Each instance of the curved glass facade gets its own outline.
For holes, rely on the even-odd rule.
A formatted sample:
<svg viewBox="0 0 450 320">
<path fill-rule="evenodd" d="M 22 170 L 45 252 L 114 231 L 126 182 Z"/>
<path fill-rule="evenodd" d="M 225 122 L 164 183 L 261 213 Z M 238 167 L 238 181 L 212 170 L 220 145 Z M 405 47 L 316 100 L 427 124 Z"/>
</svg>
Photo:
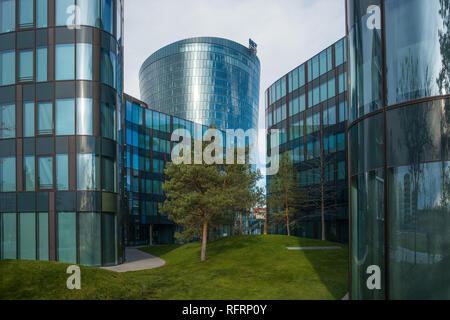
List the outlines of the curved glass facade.
<svg viewBox="0 0 450 320">
<path fill-rule="evenodd" d="M 259 99 L 260 69 L 260 63 L 255 52 L 235 42 L 219 38 L 193 38 L 180 41 L 167 46 L 154 53 L 143 64 L 140 71 L 140 85 L 141 99 L 152 108 L 158 111 L 163 112 L 204 125 L 214 124 L 218 129 L 242 129 L 257 128 Z"/>
<path fill-rule="evenodd" d="M 442 0 L 418 1 L 395 0 L 371 1 L 347 0 L 347 18 L 349 38 L 350 129 L 349 127 L 351 242 L 351 298 L 356 299 L 450 299 L 449 275 L 450 263 L 450 116 L 449 84 L 450 74 L 448 59 L 450 55 L 448 22 L 450 17 L 450 2 Z M 381 289 L 370 290 L 367 285 L 367 268 L 374 265 L 379 266 L 381 271 Z"/>
<path fill-rule="evenodd" d="M 5 259 L 23 259 L 56 261 L 94 266 L 113 265 L 122 261 L 119 227 L 117 173 L 118 157 L 116 119 L 122 99 L 122 57 L 123 47 L 122 38 L 123 0 L 0 0 L 0 241 L 0 258 Z"/>
</svg>

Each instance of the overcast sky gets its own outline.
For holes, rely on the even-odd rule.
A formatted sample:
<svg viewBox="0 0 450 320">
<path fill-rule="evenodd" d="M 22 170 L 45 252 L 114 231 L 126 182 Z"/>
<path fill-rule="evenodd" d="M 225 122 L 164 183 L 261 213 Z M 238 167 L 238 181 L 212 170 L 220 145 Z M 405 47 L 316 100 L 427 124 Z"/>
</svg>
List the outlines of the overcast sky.
<svg viewBox="0 0 450 320">
<path fill-rule="evenodd" d="M 261 62 L 260 111 L 260 126 L 264 126 L 264 91 L 279 78 L 341 38 L 345 35 L 345 0 L 125 0 L 125 92 L 140 99 L 138 74 L 140 67 L 147 57 L 160 48 L 176 41 L 191 37 L 210 36 L 226 38 L 248 46 L 248 38 L 253 39 L 258 45 L 258 55 Z"/>
</svg>

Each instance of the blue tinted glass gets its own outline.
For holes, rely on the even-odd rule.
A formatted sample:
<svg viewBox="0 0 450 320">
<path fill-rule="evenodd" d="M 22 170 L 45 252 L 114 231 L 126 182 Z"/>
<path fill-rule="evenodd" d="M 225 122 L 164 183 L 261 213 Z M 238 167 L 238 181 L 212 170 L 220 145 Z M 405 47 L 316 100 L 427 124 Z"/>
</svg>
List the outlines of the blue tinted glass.
<svg viewBox="0 0 450 320">
<path fill-rule="evenodd" d="M 60 44 L 55 46 L 55 80 L 73 80 L 75 71 L 75 55 L 74 44 Z"/>
<path fill-rule="evenodd" d="M 36 222 L 35 213 L 20 213 L 19 216 L 19 258 L 22 260 L 36 260 Z"/>
<path fill-rule="evenodd" d="M 55 109 L 55 129 L 56 135 L 74 135 L 75 131 L 75 103 L 73 99 L 60 99 L 56 100 Z"/>
<path fill-rule="evenodd" d="M 0 0 L 0 33 L 4 33 L 14 31 L 15 29 L 15 0 Z"/>
<path fill-rule="evenodd" d="M 92 135 L 93 129 L 92 125 L 93 121 L 92 108 L 92 99 L 82 98 L 78 98 L 76 102 L 77 102 L 77 135 Z"/>
<path fill-rule="evenodd" d="M 98 27 L 100 26 L 99 15 L 99 0 L 77 0 L 77 5 L 79 9 L 79 15 L 77 18 L 77 24 L 82 25 L 86 25 Z"/>
<path fill-rule="evenodd" d="M 68 155 L 66 154 L 57 154 L 56 157 L 56 186 L 57 190 L 68 190 Z"/>
<path fill-rule="evenodd" d="M 39 238 L 38 248 L 39 260 L 48 261 L 49 259 L 49 248 L 48 227 L 48 213 L 39 213 L 38 216 L 39 222 L 38 230 L 39 234 L 38 238 Z"/>
<path fill-rule="evenodd" d="M 38 160 L 38 177 L 39 189 L 53 189 L 53 158 L 51 157 L 39 157 Z"/>
<path fill-rule="evenodd" d="M 33 137 L 35 134 L 35 106 L 34 102 L 24 102 L 23 107 L 23 131 L 24 137 Z"/>
<path fill-rule="evenodd" d="M 33 27 L 33 0 L 19 0 L 19 27 L 22 28 L 28 28 Z"/>
<path fill-rule="evenodd" d="M 24 183 L 25 191 L 34 191 L 35 189 L 35 157 L 33 156 L 24 156 Z"/>
<path fill-rule="evenodd" d="M 40 102 L 42 103 L 38 103 L 38 108 L 37 106 L 38 114 L 38 133 L 39 135 L 43 135 L 52 134 L 53 132 L 53 112 L 52 103 L 50 102 Z"/>
<path fill-rule="evenodd" d="M 43 82 L 47 81 L 47 47 L 38 47 L 40 48 L 36 48 L 36 81 L 39 82 Z"/>
<path fill-rule="evenodd" d="M 115 88 L 116 82 L 116 58 L 115 54 L 106 49 L 102 49 L 101 58 L 101 80 L 102 82 Z"/>
<path fill-rule="evenodd" d="M 75 0 L 55 0 L 55 21 L 57 26 L 74 25 L 75 23 L 75 17 L 76 13 L 75 6 Z"/>
<path fill-rule="evenodd" d="M 47 22 L 48 10 L 47 6 L 48 6 L 47 0 L 36 0 L 36 17 L 37 21 L 36 22 L 37 28 L 46 28 L 48 24 Z"/>
<path fill-rule="evenodd" d="M 15 105 L 13 104 L 9 104 L 7 105 L 0 105 L 0 139 L 13 138 L 15 137 Z"/>
<path fill-rule="evenodd" d="M 15 84 L 15 51 L 13 50 L 10 50 L 6 51 L 0 51 L 0 86 Z"/>
<path fill-rule="evenodd" d="M 93 70 L 92 61 L 92 45 L 84 43 L 79 43 L 76 48 L 77 52 L 77 79 L 82 80 L 92 80 L 92 74 Z"/>
<path fill-rule="evenodd" d="M 32 81 L 33 79 L 33 50 L 21 50 L 23 51 L 19 51 L 19 81 L 23 82 L 26 81 Z"/>
<path fill-rule="evenodd" d="M 12 192 L 16 191 L 16 157 L 2 157 L 0 160 L 0 192 Z"/>
<path fill-rule="evenodd" d="M 57 215 L 57 259 L 59 262 L 72 263 L 76 263 L 76 214 L 72 212 L 58 212 Z"/>
<path fill-rule="evenodd" d="M 0 223 L 2 241 L 1 242 L 1 249 L 0 251 L 2 259 L 17 259 L 17 237 L 16 239 L 17 222 L 16 213 L 4 213 L 0 214 L 1 224 Z"/>
<path fill-rule="evenodd" d="M 113 8 L 113 1 L 111 0 L 102 0 L 102 28 L 108 32 L 112 34 L 113 32 L 113 15 L 114 17 Z"/>
<path fill-rule="evenodd" d="M 102 136 L 108 138 L 115 140 L 116 125 L 115 110 L 115 106 L 111 104 L 103 103 L 101 105 L 102 110 L 101 115 L 101 120 Z"/>
<path fill-rule="evenodd" d="M 78 180 L 78 190 L 100 190 L 100 166 L 99 157 L 92 154 L 78 154 L 78 162 L 77 167 L 78 177 L 77 182 Z"/>
</svg>

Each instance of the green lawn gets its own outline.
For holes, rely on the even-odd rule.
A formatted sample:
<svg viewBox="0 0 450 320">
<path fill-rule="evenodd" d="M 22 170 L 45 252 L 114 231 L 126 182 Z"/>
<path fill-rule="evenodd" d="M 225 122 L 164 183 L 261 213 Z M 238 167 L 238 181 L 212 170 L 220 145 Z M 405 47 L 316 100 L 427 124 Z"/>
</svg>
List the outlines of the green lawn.
<svg viewBox="0 0 450 320">
<path fill-rule="evenodd" d="M 68 276 L 65 272 L 68 265 L 53 262 L 17 261 L 0 261 L 0 299 L 166 299 L 170 300 L 183 299 L 231 299 L 235 300 L 246 299 L 252 300 L 281 299 L 341 299 L 347 292 L 347 247 L 342 245 L 343 250 L 309 251 L 287 251 L 286 246 L 330 246 L 336 243 L 292 237 L 270 235 L 268 236 L 242 236 L 225 238 L 209 243 L 207 253 L 208 262 L 200 263 L 200 243 L 194 243 L 181 246 L 175 245 L 143 248 L 142 250 L 165 259 L 168 264 L 158 269 L 120 274 L 96 268 L 82 267 L 81 280 L 82 290 L 68 291 L 65 284 Z"/>
</svg>

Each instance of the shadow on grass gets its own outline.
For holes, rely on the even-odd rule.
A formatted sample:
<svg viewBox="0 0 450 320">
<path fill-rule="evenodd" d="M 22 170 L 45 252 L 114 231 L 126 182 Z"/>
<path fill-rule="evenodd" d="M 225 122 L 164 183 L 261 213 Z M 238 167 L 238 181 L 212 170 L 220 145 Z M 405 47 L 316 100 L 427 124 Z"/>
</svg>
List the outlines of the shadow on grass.
<svg viewBox="0 0 450 320">
<path fill-rule="evenodd" d="M 329 247 L 332 246 L 338 246 L 343 249 L 313 250 L 303 250 L 305 256 L 311 264 L 322 282 L 333 297 L 338 300 L 342 299 L 348 291 L 344 292 L 342 290 L 342 282 L 345 281 L 348 285 L 348 248 L 346 245 L 339 243 L 334 243 L 326 241 L 317 240 L 317 246 Z M 303 247 L 305 246 L 301 238 L 299 241 L 299 247 Z"/>
<path fill-rule="evenodd" d="M 145 252 L 154 256 L 160 257 L 165 255 L 174 250 L 182 246 L 183 245 L 178 244 L 174 244 L 172 245 L 161 245 L 146 247 L 138 248 L 142 251 Z"/>
</svg>

